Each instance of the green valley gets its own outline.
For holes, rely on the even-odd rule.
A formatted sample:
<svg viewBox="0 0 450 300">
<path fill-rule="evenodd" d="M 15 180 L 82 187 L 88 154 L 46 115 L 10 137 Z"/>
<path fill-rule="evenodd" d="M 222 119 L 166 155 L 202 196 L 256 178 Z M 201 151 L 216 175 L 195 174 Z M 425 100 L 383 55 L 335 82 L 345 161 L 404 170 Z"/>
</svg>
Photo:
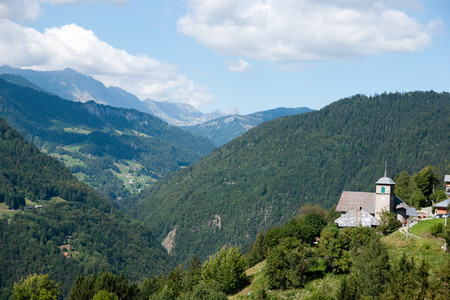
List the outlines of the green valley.
<svg viewBox="0 0 450 300">
<path fill-rule="evenodd" d="M 153 236 L 147 227 L 119 211 L 94 191 L 79 181 L 57 160 L 41 152 L 33 145 L 29 143 L 0 117 L 0 265 L 2 269 L 0 273 L 0 299 L 7 299 L 12 291 L 13 283 L 32 273 L 44 273 L 49 275 L 51 279 L 62 283 L 61 290 L 63 296 L 67 296 L 78 275 L 102 271 L 106 272 L 123 273 L 131 280 L 136 281 L 166 272 L 175 265 L 172 260 Z"/>
<path fill-rule="evenodd" d="M 68 101 L 38 89 L 20 76 L 2 76 L 9 81 L 0 79 L 0 116 L 43 151 L 59 159 L 66 164 L 74 174 L 109 200 L 121 206 L 124 198 L 137 193 L 166 174 L 191 164 L 209 153 L 215 146 L 208 139 L 190 134 L 168 124 L 151 115 L 130 109 L 116 108 L 98 104 L 92 101 L 85 103 Z"/>
</svg>

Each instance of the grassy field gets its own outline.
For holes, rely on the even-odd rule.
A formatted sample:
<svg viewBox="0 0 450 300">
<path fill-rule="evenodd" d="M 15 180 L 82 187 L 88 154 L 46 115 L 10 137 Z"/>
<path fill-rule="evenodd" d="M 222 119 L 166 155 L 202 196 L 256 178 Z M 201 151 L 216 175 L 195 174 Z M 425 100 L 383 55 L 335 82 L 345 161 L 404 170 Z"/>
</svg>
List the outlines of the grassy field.
<svg viewBox="0 0 450 300">
<path fill-rule="evenodd" d="M 428 237 L 429 235 L 430 230 L 433 225 L 441 223 L 441 224 L 445 224 L 445 219 L 443 218 L 440 218 L 436 219 L 428 219 L 420 221 L 419 222 L 419 223 L 413 226 L 410 230 L 411 233 L 418 236 L 422 236 L 424 235 Z M 450 224 L 450 220 L 448 220 L 448 224 Z"/>
<path fill-rule="evenodd" d="M 150 176 L 141 174 L 137 171 L 144 167 L 140 164 L 131 160 L 127 160 L 120 163 L 114 163 L 120 169 L 120 173 L 113 171 L 112 172 L 116 177 L 123 181 L 125 187 L 129 190 L 131 194 L 135 194 L 138 189 L 143 189 L 148 186 L 156 182 L 156 179 Z M 133 180 L 133 184 L 130 183 L 130 180 Z M 130 174 L 134 174 L 131 178 Z"/>
<path fill-rule="evenodd" d="M 53 203 L 63 202 L 66 200 L 64 200 L 59 197 L 53 197 L 49 200 L 44 200 L 32 201 L 28 199 L 25 199 L 26 205 L 27 206 L 43 205 Z M 9 219 L 15 214 L 20 212 L 20 210 L 13 210 L 9 209 L 7 205 L 4 203 L 0 203 L 0 218 L 4 218 Z"/>
<path fill-rule="evenodd" d="M 86 164 L 82 161 L 71 156 L 67 155 L 61 155 L 56 153 L 52 153 L 51 156 L 56 158 L 60 161 L 66 166 L 68 167 L 75 166 L 81 166 L 86 167 Z"/>
<path fill-rule="evenodd" d="M 404 252 L 407 257 L 413 257 L 415 262 L 420 262 L 423 260 L 427 261 L 430 267 L 430 273 L 433 278 L 434 272 L 432 271 L 437 269 L 444 264 L 447 259 L 449 259 L 449 254 L 444 252 L 442 248 L 444 241 L 441 239 L 424 237 L 422 238 L 407 237 L 398 231 L 388 236 L 387 236 L 382 239 L 387 245 L 389 250 L 389 255 L 392 260 L 398 261 Z"/>
</svg>

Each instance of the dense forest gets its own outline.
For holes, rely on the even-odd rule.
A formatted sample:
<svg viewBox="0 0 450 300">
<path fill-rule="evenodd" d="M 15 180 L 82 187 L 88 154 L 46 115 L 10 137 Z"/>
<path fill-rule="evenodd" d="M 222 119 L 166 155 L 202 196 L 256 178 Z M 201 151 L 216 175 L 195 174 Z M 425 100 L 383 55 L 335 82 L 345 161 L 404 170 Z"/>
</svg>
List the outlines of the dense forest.
<svg viewBox="0 0 450 300">
<path fill-rule="evenodd" d="M 47 273 L 52 279 L 62 283 L 61 289 L 62 295 L 67 295 L 78 275 L 104 271 L 118 273 L 122 272 L 131 280 L 136 281 L 166 272 L 174 266 L 171 259 L 153 236 L 147 227 L 120 212 L 98 194 L 72 176 L 68 170 L 54 158 L 42 153 L 33 145 L 29 143 L 0 117 L 0 265 L 2 270 L 0 274 L 0 299 L 7 299 L 12 291 L 13 283 L 32 273 Z M 17 210 L 7 210 L 8 206 Z"/>
<path fill-rule="evenodd" d="M 383 176 L 384 162 L 388 160 L 388 176 L 392 177 L 404 170 L 412 175 L 430 164 L 437 167 L 439 181 L 450 172 L 448 152 L 450 141 L 448 134 L 450 130 L 450 93 L 413 92 L 376 95 L 372 97 L 357 95 L 338 101 L 318 111 L 283 118 L 264 123 L 213 152 L 195 164 L 160 180 L 156 185 L 144 191 L 135 201 L 140 201 L 133 213 L 148 225 L 160 241 L 171 232 L 175 232 L 171 252 L 179 262 L 188 263 L 193 253 L 204 259 L 225 245 L 237 245 L 245 248 L 253 240 L 260 229 L 264 230 L 287 221 L 298 213 L 300 207 L 308 203 L 319 204 L 327 209 L 336 204 L 342 191 L 347 190 L 372 192 L 376 181 Z"/>
<path fill-rule="evenodd" d="M 195 255 L 185 269 L 180 264 L 167 274 L 149 277 L 138 283 L 129 281 L 125 275 L 109 272 L 95 272 L 88 275 L 80 274 L 72 285 L 68 299 L 73 300 L 89 299 L 98 300 L 113 299 L 136 300 L 140 299 L 163 300 L 224 300 L 231 296 L 235 299 L 320 299 L 324 300 L 383 299 L 447 299 L 450 292 L 450 255 L 441 249 L 442 241 L 450 242 L 450 230 L 443 226 L 443 220 L 427 220 L 420 224 L 434 224 L 426 235 L 405 240 L 403 235 L 396 230 L 399 225 L 393 213 L 385 212 L 381 218 L 381 225 L 375 229 L 362 227 L 339 229 L 333 222 L 339 214 L 333 209 L 326 211 L 319 206 L 305 205 L 300 209 L 300 214 L 282 225 L 271 228 L 264 234 L 261 230 L 247 253 L 243 254 L 233 246 L 222 249 L 202 263 Z M 47 274 L 30 274 L 14 284 L 13 293 L 16 300 L 29 299 L 29 295 L 59 295 L 59 283 L 51 280 Z M 441 228 L 439 233 L 433 228 Z"/>
<path fill-rule="evenodd" d="M 130 109 L 116 108 L 98 104 L 92 101 L 86 103 L 72 102 L 39 90 L 20 76 L 10 76 L 2 75 L 4 79 L 20 84 L 21 86 L 0 79 L 0 115 L 13 127 L 42 150 L 57 157 L 69 167 L 74 174 L 111 201 L 123 198 L 132 194 L 152 183 L 165 174 L 191 164 L 209 153 L 216 146 L 208 139 L 190 134 L 168 124 L 153 116 Z M 116 204 L 121 205 L 120 200 Z"/>
</svg>

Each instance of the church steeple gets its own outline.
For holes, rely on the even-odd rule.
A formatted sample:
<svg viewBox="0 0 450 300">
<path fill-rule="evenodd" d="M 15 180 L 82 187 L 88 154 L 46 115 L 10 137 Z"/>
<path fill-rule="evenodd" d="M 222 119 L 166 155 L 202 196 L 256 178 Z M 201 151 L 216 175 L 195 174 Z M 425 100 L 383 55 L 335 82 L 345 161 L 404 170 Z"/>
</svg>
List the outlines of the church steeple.
<svg viewBox="0 0 450 300">
<path fill-rule="evenodd" d="M 387 161 L 385 161 L 385 166 L 384 177 L 380 178 L 376 183 L 376 191 L 375 212 L 375 216 L 379 221 L 382 210 L 394 212 L 394 200 L 395 196 L 394 191 L 394 187 L 396 183 L 390 178 L 387 175 Z"/>
</svg>

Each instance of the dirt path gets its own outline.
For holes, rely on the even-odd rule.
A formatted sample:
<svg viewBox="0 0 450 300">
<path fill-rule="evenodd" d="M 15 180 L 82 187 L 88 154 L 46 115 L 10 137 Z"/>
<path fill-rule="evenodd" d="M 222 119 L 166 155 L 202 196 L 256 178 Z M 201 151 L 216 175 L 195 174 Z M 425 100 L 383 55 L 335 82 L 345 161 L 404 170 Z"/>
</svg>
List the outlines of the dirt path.
<svg viewBox="0 0 450 300">
<path fill-rule="evenodd" d="M 422 239 L 422 237 L 420 237 L 409 232 L 408 231 L 408 227 L 402 227 L 398 230 L 402 233 L 408 236 L 413 237 L 420 239 Z"/>
</svg>

